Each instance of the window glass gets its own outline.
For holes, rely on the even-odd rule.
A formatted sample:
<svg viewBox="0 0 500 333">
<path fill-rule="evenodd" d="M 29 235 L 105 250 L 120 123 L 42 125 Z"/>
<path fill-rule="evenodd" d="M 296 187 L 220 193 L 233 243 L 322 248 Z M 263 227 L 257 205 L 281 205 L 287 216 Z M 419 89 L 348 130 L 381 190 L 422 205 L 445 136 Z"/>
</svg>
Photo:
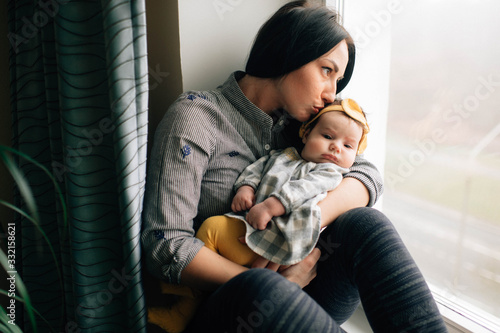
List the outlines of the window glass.
<svg viewBox="0 0 500 333">
<path fill-rule="evenodd" d="M 391 36 L 389 102 L 387 128 L 383 211 L 394 223 L 428 282 L 445 298 L 492 316 L 494 320 L 500 318 L 500 46 L 498 40 L 500 33 L 500 1 L 488 0 L 421 0 L 417 1 L 398 1 L 398 7 L 387 5 L 385 16 L 374 13 L 372 20 L 389 29 Z"/>
</svg>

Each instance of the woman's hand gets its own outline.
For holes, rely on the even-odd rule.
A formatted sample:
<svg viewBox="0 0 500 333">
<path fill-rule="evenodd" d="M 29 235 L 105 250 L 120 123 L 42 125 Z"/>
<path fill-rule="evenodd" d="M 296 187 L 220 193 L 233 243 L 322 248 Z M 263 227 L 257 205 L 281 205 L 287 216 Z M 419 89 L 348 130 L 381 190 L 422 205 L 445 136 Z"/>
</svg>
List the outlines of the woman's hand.
<svg viewBox="0 0 500 333">
<path fill-rule="evenodd" d="M 249 209 L 254 205 L 255 201 L 255 191 L 251 186 L 247 185 L 242 185 L 238 190 L 236 194 L 233 199 L 231 206 L 232 211 L 235 212 L 245 211 Z"/>
<path fill-rule="evenodd" d="M 321 255 L 321 251 L 316 247 L 305 259 L 298 263 L 293 265 L 287 266 L 281 266 L 266 259 L 262 257 L 260 257 L 253 263 L 252 268 L 267 268 L 278 272 L 290 281 L 298 284 L 302 289 L 306 286 L 316 277 L 317 273 L 317 263 Z"/>
</svg>

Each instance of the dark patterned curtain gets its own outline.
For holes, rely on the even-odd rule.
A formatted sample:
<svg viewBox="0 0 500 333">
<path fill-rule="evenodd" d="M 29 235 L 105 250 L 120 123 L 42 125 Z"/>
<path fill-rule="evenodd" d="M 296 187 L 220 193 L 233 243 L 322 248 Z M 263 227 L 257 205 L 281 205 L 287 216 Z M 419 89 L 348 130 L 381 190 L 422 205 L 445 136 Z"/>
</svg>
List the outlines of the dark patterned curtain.
<svg viewBox="0 0 500 333">
<path fill-rule="evenodd" d="M 9 28 L 13 148 L 33 158 L 49 170 L 58 184 L 68 210 L 65 218 L 58 192 L 50 178 L 34 164 L 20 157 L 17 161 L 32 190 L 37 206 L 41 231 L 22 215 L 16 216 L 16 271 L 26 286 L 34 309 L 39 313 L 35 315 L 38 332 L 145 332 L 146 315 L 141 281 L 140 224 L 145 178 L 146 161 L 148 85 L 145 14 L 145 0 L 104 0 L 100 1 L 58 0 L 11 0 L 7 3 Z M 34 330 L 21 302 L 17 302 L 16 322 L 25 332 Z M 27 207 L 18 195 L 17 205 Z"/>
</svg>

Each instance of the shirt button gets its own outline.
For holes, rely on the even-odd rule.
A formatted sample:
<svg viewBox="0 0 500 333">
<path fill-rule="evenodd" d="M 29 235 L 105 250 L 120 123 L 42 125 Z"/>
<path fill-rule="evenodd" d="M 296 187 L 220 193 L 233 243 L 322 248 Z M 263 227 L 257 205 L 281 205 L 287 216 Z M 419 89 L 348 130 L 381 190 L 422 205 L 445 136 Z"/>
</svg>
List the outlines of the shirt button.
<svg viewBox="0 0 500 333">
<path fill-rule="evenodd" d="M 281 125 L 285 124 L 284 123 L 284 120 L 282 119 L 280 120 L 279 120 L 278 124 Z"/>
<path fill-rule="evenodd" d="M 270 150 L 270 148 L 271 148 L 269 144 L 267 144 L 264 146 L 265 150 Z"/>
</svg>

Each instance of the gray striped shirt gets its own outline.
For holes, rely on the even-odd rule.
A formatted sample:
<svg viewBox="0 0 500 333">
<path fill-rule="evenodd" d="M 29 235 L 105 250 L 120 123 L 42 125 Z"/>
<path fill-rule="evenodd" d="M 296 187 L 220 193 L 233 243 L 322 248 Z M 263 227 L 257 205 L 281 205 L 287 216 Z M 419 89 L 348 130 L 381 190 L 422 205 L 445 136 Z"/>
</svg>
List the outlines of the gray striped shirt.
<svg viewBox="0 0 500 333">
<path fill-rule="evenodd" d="M 181 272 L 194 257 L 203 245 L 202 241 L 194 237 L 195 232 L 204 219 L 229 212 L 233 194 L 233 186 L 240 173 L 249 165 L 272 150 L 286 148 L 291 144 L 285 137 L 285 126 L 294 122 L 287 114 L 283 113 L 275 119 L 265 113 L 248 100 L 239 88 L 237 81 L 244 73 L 235 71 L 222 86 L 212 91 L 192 91 L 184 93 L 170 106 L 156 131 L 151 155 L 149 160 L 143 215 L 142 243 L 147 267 L 152 274 L 170 283 L 179 283 Z M 355 163 L 346 176 L 359 179 L 370 191 L 370 205 L 373 205 L 382 190 L 381 176 L 372 164 L 358 156 Z"/>
</svg>

